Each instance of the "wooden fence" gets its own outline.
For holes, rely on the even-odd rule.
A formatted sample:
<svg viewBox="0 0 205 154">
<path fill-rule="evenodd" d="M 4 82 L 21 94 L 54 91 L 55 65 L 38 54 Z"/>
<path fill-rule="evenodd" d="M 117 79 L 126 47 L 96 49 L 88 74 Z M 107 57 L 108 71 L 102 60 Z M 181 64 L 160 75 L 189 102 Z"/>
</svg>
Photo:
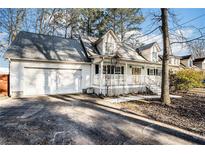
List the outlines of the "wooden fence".
<svg viewBox="0 0 205 154">
<path fill-rule="evenodd" d="M 2 75 L 0 73 L 0 95 L 7 96 L 8 96 L 9 90 L 9 75 L 4 75 L 6 74 Z"/>
</svg>

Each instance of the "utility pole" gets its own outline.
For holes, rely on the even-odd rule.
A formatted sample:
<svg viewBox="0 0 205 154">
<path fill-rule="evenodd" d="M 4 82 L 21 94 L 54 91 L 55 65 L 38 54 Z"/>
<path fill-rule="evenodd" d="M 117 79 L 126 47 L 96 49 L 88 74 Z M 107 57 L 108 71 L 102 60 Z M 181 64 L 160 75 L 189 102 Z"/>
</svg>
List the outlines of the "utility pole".
<svg viewBox="0 0 205 154">
<path fill-rule="evenodd" d="M 166 8 L 161 8 L 161 12 L 162 28 L 163 46 L 163 52 L 162 69 L 162 78 L 161 97 L 161 101 L 166 104 L 170 104 L 171 102 L 169 92 L 169 63 L 170 45 L 169 39 L 168 26 L 168 9 Z"/>
</svg>

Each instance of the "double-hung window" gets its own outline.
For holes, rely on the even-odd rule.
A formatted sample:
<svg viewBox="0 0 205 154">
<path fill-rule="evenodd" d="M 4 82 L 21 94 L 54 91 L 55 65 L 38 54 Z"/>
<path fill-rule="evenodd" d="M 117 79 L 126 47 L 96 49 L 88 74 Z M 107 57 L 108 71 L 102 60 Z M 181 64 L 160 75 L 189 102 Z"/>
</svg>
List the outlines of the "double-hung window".
<svg viewBox="0 0 205 154">
<path fill-rule="evenodd" d="M 155 75 L 155 69 L 149 69 L 148 67 L 147 72 L 147 74 L 150 75 Z"/>
<path fill-rule="evenodd" d="M 158 53 L 156 52 L 152 52 L 152 60 L 153 62 L 157 62 L 158 60 Z"/>
<path fill-rule="evenodd" d="M 111 54 L 113 54 L 114 50 L 114 44 L 112 43 L 106 42 L 105 45 L 106 53 L 110 55 Z"/>
<path fill-rule="evenodd" d="M 108 65 L 104 65 L 103 68 L 103 74 L 124 74 L 124 66 L 118 66 Z"/>
<path fill-rule="evenodd" d="M 162 72 L 162 70 L 160 69 L 148 68 L 147 71 L 147 75 L 156 76 L 161 76 Z"/>
<path fill-rule="evenodd" d="M 117 66 L 116 68 L 115 66 L 115 74 L 121 74 L 121 67 Z"/>
</svg>

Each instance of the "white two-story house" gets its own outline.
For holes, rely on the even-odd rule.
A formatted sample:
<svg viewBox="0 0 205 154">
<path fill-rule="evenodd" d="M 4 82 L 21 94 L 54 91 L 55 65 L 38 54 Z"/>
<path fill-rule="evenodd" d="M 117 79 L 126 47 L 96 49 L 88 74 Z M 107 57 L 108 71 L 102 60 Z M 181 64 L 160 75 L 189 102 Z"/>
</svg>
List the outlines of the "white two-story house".
<svg viewBox="0 0 205 154">
<path fill-rule="evenodd" d="M 137 49 L 134 49 L 125 44 L 121 43 L 112 30 L 110 30 L 100 38 L 95 38 L 83 36 L 79 37 L 80 38 L 67 39 L 61 37 L 44 35 L 27 32 L 20 32 L 5 54 L 5 56 L 10 62 L 9 68 L 10 72 L 10 96 L 28 96 L 39 95 L 60 94 L 88 92 L 108 96 L 132 93 L 137 93 L 144 92 L 148 90 L 158 94 L 160 94 L 161 79 L 161 60 L 159 55 L 160 49 L 157 43 L 148 44 Z M 170 69 L 178 69 L 180 62 L 176 60 L 171 60 Z"/>
</svg>

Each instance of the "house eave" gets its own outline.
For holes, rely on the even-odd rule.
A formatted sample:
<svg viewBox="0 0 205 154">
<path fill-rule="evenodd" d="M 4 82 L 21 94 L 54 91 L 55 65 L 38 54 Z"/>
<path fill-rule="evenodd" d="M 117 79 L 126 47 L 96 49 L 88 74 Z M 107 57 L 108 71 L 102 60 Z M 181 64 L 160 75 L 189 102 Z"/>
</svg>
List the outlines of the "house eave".
<svg viewBox="0 0 205 154">
<path fill-rule="evenodd" d="M 63 61 L 53 60 L 49 60 L 35 59 L 21 58 L 5 58 L 8 59 L 10 61 L 19 61 L 34 62 L 40 62 L 51 63 L 55 63 L 70 64 L 85 64 L 89 65 L 92 63 L 90 62 L 81 62 L 67 61 Z"/>
</svg>

